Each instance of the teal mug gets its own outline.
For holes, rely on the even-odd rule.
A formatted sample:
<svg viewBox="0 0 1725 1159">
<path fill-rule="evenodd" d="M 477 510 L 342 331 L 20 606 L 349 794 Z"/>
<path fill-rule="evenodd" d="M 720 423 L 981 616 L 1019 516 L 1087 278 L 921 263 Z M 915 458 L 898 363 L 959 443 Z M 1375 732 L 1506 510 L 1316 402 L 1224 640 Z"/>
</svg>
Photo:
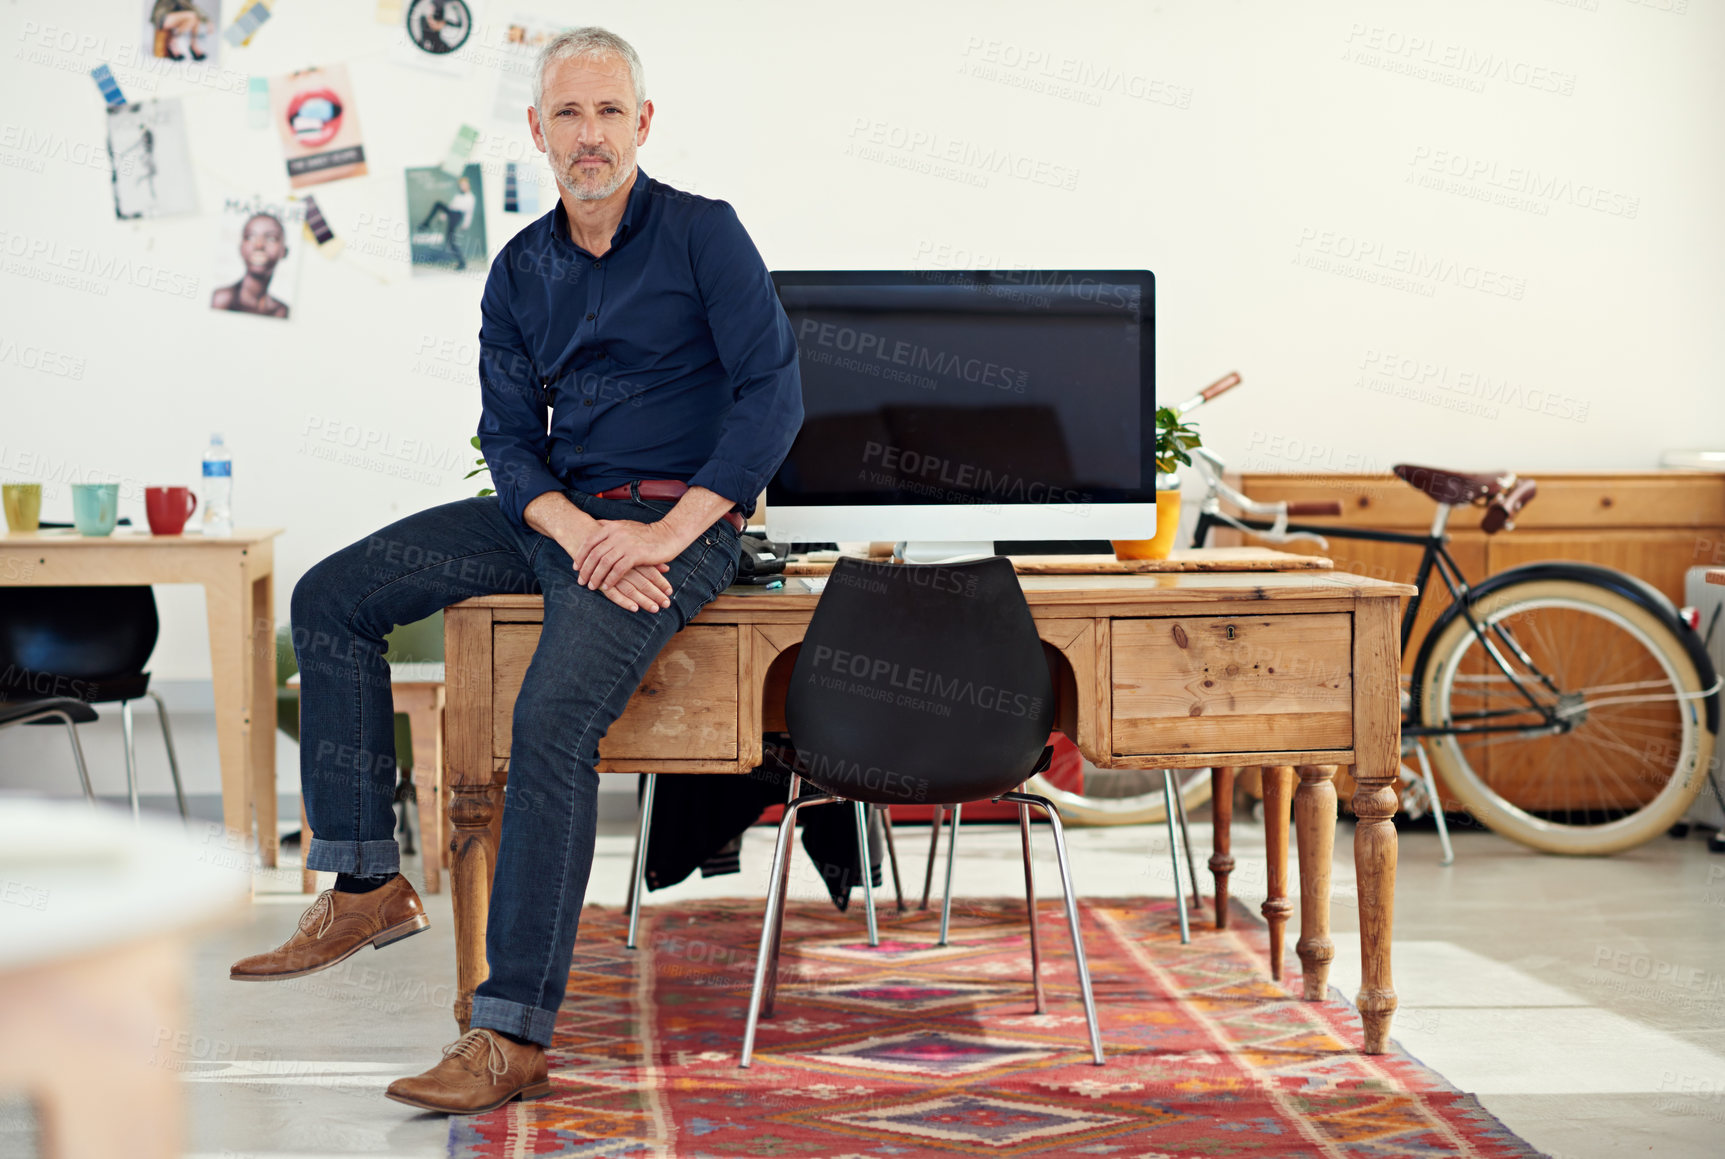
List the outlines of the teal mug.
<svg viewBox="0 0 1725 1159">
<path fill-rule="evenodd" d="M 108 536 L 116 529 L 118 483 L 72 483 L 75 528 L 84 536 Z"/>
</svg>

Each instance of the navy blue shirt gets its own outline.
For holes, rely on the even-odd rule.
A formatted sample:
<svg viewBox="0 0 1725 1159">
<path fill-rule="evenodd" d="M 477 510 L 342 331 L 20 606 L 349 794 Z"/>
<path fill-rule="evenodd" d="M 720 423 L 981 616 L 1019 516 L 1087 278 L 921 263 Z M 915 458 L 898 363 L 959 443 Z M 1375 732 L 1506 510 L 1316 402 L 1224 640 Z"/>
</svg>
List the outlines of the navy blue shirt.
<svg viewBox="0 0 1725 1159">
<path fill-rule="evenodd" d="M 791 446 L 803 418 L 795 338 L 761 257 L 728 202 L 689 194 L 653 180 L 638 168 L 610 250 L 598 257 L 572 242 L 562 201 L 508 242 L 491 265 L 482 300 L 479 441 L 504 512 L 524 528 L 523 510 L 539 494 L 571 488 L 593 493 L 637 479 L 676 479 L 720 493 L 747 513 Z"/>
</svg>

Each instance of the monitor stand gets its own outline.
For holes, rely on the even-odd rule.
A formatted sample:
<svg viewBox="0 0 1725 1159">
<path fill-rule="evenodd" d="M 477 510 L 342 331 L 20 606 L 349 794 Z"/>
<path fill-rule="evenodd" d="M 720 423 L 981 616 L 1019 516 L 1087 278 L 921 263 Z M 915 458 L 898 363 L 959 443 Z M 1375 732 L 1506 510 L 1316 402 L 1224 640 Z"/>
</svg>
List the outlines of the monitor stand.
<svg viewBox="0 0 1725 1159">
<path fill-rule="evenodd" d="M 894 548 L 894 556 L 906 563 L 919 564 L 957 563 L 992 557 L 995 553 L 993 541 L 950 541 L 921 540 L 897 542 Z"/>
</svg>

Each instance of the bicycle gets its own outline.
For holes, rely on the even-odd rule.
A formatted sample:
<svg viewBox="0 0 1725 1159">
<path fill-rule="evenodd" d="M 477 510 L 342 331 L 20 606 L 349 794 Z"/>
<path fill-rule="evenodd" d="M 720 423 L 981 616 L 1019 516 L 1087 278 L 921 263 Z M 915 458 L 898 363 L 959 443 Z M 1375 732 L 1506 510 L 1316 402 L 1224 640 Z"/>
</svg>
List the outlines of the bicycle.
<svg viewBox="0 0 1725 1159">
<path fill-rule="evenodd" d="M 1420 773 L 1403 764 L 1400 776 L 1404 811 L 1414 818 L 1432 811 L 1447 865 L 1454 857 L 1432 765 L 1441 770 L 1455 800 L 1483 825 L 1538 850 L 1577 854 L 1613 853 L 1648 840 L 1677 822 L 1701 790 L 1717 736 L 1720 680 L 1702 643 L 1663 594 L 1634 576 L 1591 564 L 1557 561 L 1513 567 L 1472 585 L 1447 548 L 1446 526 L 1455 505 L 1486 507 L 1482 528 L 1490 535 L 1513 530 L 1513 519 L 1537 494 L 1537 481 L 1508 474 L 1473 475 L 1401 464 L 1394 473 L 1438 503 L 1427 534 L 1289 522 L 1291 518 L 1341 515 L 1336 501 L 1259 503 L 1225 483 L 1225 462 L 1208 448 L 1195 448 L 1195 465 L 1207 484 L 1191 546 L 1207 547 L 1211 531 L 1224 526 L 1279 544 L 1306 540 L 1327 551 L 1329 537 L 1418 546 L 1423 554 L 1401 628 L 1402 653 L 1416 657 L 1403 691 L 1403 756 L 1417 759 Z M 1167 818 L 1160 770 L 1108 770 L 1085 767 L 1079 776 L 1035 786 L 1076 822 L 1102 825 L 1160 822 Z M 1412 638 L 1426 588 L 1435 573 L 1447 587 L 1452 602 L 1418 641 Z M 1209 769 L 1178 770 L 1180 800 L 1190 809 L 1210 797 Z M 1241 383 L 1232 373 L 1175 408 L 1182 415 Z M 1525 781 L 1536 771 L 1535 805 L 1519 805 L 1495 786 Z M 1585 654 L 1564 644 L 1584 633 L 1596 642 Z M 1243 516 L 1223 512 L 1224 500 Z"/>
<path fill-rule="evenodd" d="M 1340 515 L 1339 503 L 1257 503 L 1224 481 L 1225 462 L 1212 451 L 1195 447 L 1196 465 L 1206 484 L 1192 546 L 1207 546 L 1211 531 L 1226 526 L 1277 544 L 1305 540 L 1327 549 L 1327 537 L 1419 546 L 1422 556 L 1401 627 L 1402 654 L 1415 657 L 1403 691 L 1403 755 L 1417 758 L 1420 774 L 1402 766 L 1403 804 L 1411 816 L 1430 809 L 1438 825 L 1444 865 L 1454 858 L 1432 765 L 1438 766 L 1454 799 L 1480 824 L 1536 850 L 1568 854 L 1604 854 L 1631 848 L 1667 830 L 1682 817 L 1703 786 L 1718 732 L 1720 679 L 1702 642 L 1663 593 L 1634 576 L 1594 564 L 1557 560 L 1513 567 L 1472 584 L 1447 548 L 1446 526 L 1455 506 L 1481 506 L 1486 535 L 1514 530 L 1514 517 L 1537 495 L 1537 481 L 1509 473 L 1473 474 L 1400 464 L 1392 472 L 1438 504 L 1427 534 L 1289 522 L 1290 515 Z M 1417 641 L 1413 629 L 1433 574 L 1443 581 L 1452 602 Z M 1224 501 L 1246 517 L 1226 514 Z"/>
</svg>

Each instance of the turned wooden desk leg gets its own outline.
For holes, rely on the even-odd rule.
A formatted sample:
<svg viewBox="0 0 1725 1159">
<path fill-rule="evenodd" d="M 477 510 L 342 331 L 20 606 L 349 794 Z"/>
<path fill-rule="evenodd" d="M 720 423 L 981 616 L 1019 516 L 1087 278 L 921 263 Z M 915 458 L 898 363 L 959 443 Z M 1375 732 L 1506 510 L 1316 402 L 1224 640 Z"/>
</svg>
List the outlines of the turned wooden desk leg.
<svg viewBox="0 0 1725 1159">
<path fill-rule="evenodd" d="M 1330 890 L 1336 819 L 1336 794 L 1333 782 L 1336 765 L 1298 765 L 1299 784 L 1295 792 L 1294 808 L 1301 891 L 1300 908 L 1300 936 L 1295 947 L 1303 970 L 1303 998 L 1320 1002 L 1327 996 L 1329 968 L 1335 954 L 1330 932 Z"/>
<path fill-rule="evenodd" d="M 1398 837 L 1391 821 L 1398 803 L 1394 785 L 1400 762 L 1399 643 L 1396 600 L 1361 601 L 1355 614 L 1353 665 L 1354 671 L 1355 789 L 1351 804 L 1356 817 L 1354 841 L 1362 963 L 1362 986 L 1355 1004 L 1361 1013 L 1365 1053 L 1384 1053 L 1397 1000 L 1391 974 L 1391 946 Z"/>
<path fill-rule="evenodd" d="M 1260 909 L 1269 927 L 1271 974 L 1272 980 L 1281 981 L 1283 972 L 1285 925 L 1295 906 L 1287 895 L 1287 879 L 1291 798 L 1294 775 L 1294 766 L 1269 766 L 1262 769 L 1264 798 L 1267 877 L 1267 897 Z"/>
<path fill-rule="evenodd" d="M 454 1013 L 462 1034 L 468 1031 L 474 991 L 488 976 L 485 943 L 489 901 L 497 855 L 493 824 L 496 809 L 492 785 L 458 784 L 451 786 L 452 852 L 450 873 L 457 956 L 457 998 Z"/>
<path fill-rule="evenodd" d="M 444 727 L 445 787 L 449 796 L 450 889 L 457 957 L 457 993 L 453 1012 L 461 1032 L 468 1031 L 474 992 L 488 975 L 485 942 L 489 903 L 498 846 L 494 820 L 501 820 L 504 775 L 496 772 L 492 744 L 492 623 L 490 609 L 452 607 L 445 610 L 446 703 Z"/>
<path fill-rule="evenodd" d="M 1229 878 L 1235 864 L 1231 851 L 1231 820 L 1235 772 L 1234 767 L 1213 767 L 1211 771 L 1212 786 L 1213 848 L 1208 864 L 1214 880 L 1215 929 L 1227 929 L 1229 899 Z"/>
</svg>

